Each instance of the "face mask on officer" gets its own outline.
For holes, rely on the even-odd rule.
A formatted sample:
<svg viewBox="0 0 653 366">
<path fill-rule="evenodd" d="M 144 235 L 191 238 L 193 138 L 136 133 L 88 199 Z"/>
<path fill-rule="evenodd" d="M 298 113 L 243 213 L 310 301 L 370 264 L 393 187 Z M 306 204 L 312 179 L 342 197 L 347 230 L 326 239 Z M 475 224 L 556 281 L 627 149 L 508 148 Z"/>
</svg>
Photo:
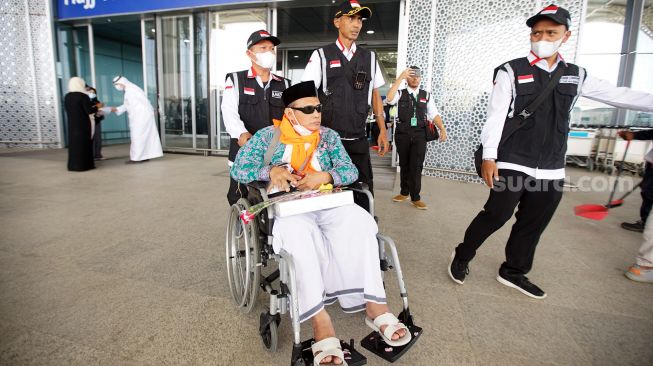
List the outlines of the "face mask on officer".
<svg viewBox="0 0 653 366">
<path fill-rule="evenodd" d="M 255 53 L 253 54 L 256 56 L 256 60 L 254 62 L 258 65 L 266 69 L 272 69 L 276 62 L 276 55 L 274 52 L 270 51 L 269 52 Z"/>
<path fill-rule="evenodd" d="M 292 125 L 294 130 L 301 136 L 307 136 L 313 133 L 313 131 L 311 131 L 306 128 L 299 123 L 296 117 L 295 112 L 296 111 L 292 110 L 292 118 L 288 118 Z"/>
<path fill-rule="evenodd" d="M 534 54 L 541 58 L 546 58 L 551 56 L 555 54 L 559 49 L 565 37 L 564 34 L 560 40 L 551 42 L 542 40 L 537 42 L 531 42 L 531 49 Z"/>
</svg>

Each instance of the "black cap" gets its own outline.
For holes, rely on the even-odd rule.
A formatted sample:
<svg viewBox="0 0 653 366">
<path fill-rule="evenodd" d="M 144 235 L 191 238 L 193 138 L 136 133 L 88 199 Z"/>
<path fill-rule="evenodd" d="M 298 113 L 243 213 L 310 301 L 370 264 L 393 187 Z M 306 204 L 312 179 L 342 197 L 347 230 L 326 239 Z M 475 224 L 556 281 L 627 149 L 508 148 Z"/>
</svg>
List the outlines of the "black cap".
<svg viewBox="0 0 653 366">
<path fill-rule="evenodd" d="M 526 21 L 527 26 L 532 28 L 538 20 L 545 19 L 549 19 L 559 24 L 565 25 L 569 30 L 571 23 L 570 13 L 565 9 L 556 5 L 552 4 L 543 9 L 535 15 L 530 18 Z"/>
<path fill-rule="evenodd" d="M 265 30 L 260 30 L 253 32 L 248 39 L 247 43 L 247 47 L 248 49 L 252 46 L 264 40 L 266 40 L 271 41 L 274 45 L 275 46 L 279 45 L 281 42 L 278 38 L 273 36 L 268 32 Z"/>
<path fill-rule="evenodd" d="M 317 92 L 314 81 L 306 81 L 294 85 L 284 90 L 282 94 L 282 99 L 286 107 L 290 105 L 293 102 L 299 99 L 309 97 L 317 97 Z"/>
<path fill-rule="evenodd" d="M 345 1 L 339 5 L 333 18 L 338 18 L 342 16 L 352 16 L 356 14 L 360 14 L 362 18 L 371 18 L 372 14 L 371 9 L 365 6 L 361 6 L 357 0 L 352 0 L 348 1 Z"/>
</svg>

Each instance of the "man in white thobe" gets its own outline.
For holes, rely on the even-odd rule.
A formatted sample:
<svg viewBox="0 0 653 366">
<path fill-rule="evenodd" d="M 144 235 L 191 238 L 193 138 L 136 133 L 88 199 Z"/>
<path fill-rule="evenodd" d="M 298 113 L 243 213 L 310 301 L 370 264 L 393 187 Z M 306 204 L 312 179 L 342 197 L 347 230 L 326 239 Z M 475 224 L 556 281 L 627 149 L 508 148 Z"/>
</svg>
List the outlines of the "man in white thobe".
<svg viewBox="0 0 653 366">
<path fill-rule="evenodd" d="M 112 108 L 112 111 L 118 115 L 128 112 L 128 116 L 131 140 L 130 153 L 130 162 L 140 162 L 163 156 L 162 147 L 156 125 L 153 109 L 144 91 L 123 76 L 118 76 L 113 80 L 114 88 L 125 93 L 123 105 Z"/>
</svg>

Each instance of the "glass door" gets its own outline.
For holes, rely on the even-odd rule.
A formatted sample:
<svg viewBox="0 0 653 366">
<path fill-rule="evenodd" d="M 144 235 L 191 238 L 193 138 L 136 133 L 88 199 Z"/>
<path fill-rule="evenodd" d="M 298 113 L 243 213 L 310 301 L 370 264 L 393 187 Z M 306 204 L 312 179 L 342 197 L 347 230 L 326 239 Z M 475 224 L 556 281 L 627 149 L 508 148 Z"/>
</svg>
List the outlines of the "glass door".
<svg viewBox="0 0 653 366">
<path fill-rule="evenodd" d="M 163 145 L 168 148 L 196 148 L 195 90 L 194 86 L 193 41 L 193 16 L 171 16 L 169 17 L 157 18 L 158 29 L 157 34 L 158 43 L 159 87 L 159 108 Z"/>
<path fill-rule="evenodd" d="M 244 70 L 252 66 L 246 54 L 246 42 L 252 32 L 262 29 L 268 29 L 268 9 L 245 9 L 232 11 L 216 12 L 211 14 L 210 45 L 209 49 L 210 65 L 210 96 L 213 100 L 211 114 L 212 136 L 214 140 L 211 145 L 217 150 L 228 150 L 230 138 L 223 124 L 220 110 L 222 93 L 225 85 L 225 78 L 228 73 Z"/>
</svg>

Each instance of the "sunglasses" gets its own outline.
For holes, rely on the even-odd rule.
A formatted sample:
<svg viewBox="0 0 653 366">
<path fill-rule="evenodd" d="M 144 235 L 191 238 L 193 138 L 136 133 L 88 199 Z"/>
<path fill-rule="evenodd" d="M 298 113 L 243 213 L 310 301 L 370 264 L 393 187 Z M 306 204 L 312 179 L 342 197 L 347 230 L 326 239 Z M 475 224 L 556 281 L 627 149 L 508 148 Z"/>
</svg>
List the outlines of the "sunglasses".
<svg viewBox="0 0 653 366">
<path fill-rule="evenodd" d="M 289 107 L 294 110 L 298 110 L 307 115 L 312 114 L 316 111 L 320 114 L 322 109 L 322 104 L 318 104 L 314 106 L 312 105 L 308 105 L 300 108 L 294 107 Z"/>
</svg>

